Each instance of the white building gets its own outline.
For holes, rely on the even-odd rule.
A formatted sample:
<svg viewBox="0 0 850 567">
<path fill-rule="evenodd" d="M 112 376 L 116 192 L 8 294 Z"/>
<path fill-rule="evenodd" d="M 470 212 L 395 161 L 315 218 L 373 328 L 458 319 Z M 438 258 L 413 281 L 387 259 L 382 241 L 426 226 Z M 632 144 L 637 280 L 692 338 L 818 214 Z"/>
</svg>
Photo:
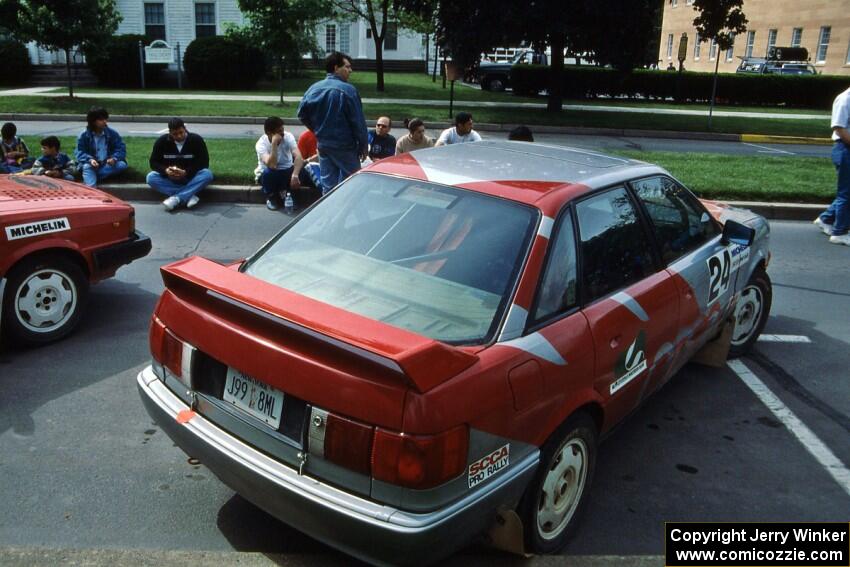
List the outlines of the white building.
<svg viewBox="0 0 850 567">
<path fill-rule="evenodd" d="M 155 39 L 162 39 L 173 46 L 179 42 L 182 52 L 197 37 L 223 34 L 228 24 L 241 25 L 245 22 L 236 0 L 164 0 L 160 1 L 140 0 L 117 0 L 118 10 L 123 17 L 116 34 L 145 34 Z M 317 27 L 317 39 L 320 47 L 328 51 L 337 50 L 349 53 L 353 59 L 375 60 L 375 47 L 368 24 L 364 19 L 353 22 L 330 21 Z M 426 50 L 423 35 L 398 28 L 396 22 L 391 22 L 385 38 L 383 58 L 388 61 L 421 61 L 425 59 Z M 34 44 L 29 44 L 31 62 L 36 65 L 64 64 L 64 53 L 41 50 Z"/>
</svg>

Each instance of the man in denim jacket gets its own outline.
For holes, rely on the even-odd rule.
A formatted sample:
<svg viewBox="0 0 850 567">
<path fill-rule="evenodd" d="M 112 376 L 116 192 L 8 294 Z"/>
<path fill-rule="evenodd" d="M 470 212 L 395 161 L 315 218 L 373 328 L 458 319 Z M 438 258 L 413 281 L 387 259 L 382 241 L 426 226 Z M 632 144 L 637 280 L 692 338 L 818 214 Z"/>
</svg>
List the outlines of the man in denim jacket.
<svg viewBox="0 0 850 567">
<path fill-rule="evenodd" d="M 87 185 L 92 187 L 96 186 L 99 181 L 122 172 L 128 167 L 126 160 L 126 147 L 120 135 L 107 125 L 109 115 L 106 109 L 94 107 L 87 114 L 87 128 L 78 136 L 75 153 L 75 157 L 82 173 L 83 182 Z"/>
<path fill-rule="evenodd" d="M 319 156 L 323 193 L 328 191 L 360 168 L 360 163 L 366 156 L 368 149 L 367 130 L 360 97 L 356 88 L 347 82 L 352 70 L 350 56 L 334 51 L 326 59 L 325 64 L 327 75 L 325 79 L 312 85 L 303 96 L 297 115 L 304 125 L 315 133 L 318 143 Z"/>
</svg>

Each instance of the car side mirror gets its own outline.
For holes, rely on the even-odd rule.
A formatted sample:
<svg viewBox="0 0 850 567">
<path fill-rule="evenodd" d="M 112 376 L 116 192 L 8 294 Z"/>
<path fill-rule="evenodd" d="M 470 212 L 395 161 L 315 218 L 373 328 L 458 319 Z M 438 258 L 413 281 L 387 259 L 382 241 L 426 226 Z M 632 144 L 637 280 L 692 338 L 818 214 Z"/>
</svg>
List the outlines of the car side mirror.
<svg viewBox="0 0 850 567">
<path fill-rule="evenodd" d="M 721 241 L 722 245 L 733 243 L 738 245 L 751 246 L 755 236 L 755 229 L 732 220 L 727 220 L 724 226 Z"/>
</svg>

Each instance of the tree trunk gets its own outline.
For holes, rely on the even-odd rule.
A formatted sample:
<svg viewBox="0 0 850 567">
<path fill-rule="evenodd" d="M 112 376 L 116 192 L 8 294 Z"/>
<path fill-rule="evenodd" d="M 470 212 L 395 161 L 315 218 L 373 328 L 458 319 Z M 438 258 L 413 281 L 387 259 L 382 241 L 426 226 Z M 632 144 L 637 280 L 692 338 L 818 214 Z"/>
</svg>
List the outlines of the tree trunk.
<svg viewBox="0 0 850 567">
<path fill-rule="evenodd" d="M 69 97 L 72 98 L 74 97 L 73 86 L 73 82 L 71 68 L 71 60 L 70 49 L 65 49 L 66 61 L 66 67 L 68 83 L 69 93 Z"/>
<path fill-rule="evenodd" d="M 283 71 L 283 67 L 284 59 L 281 55 L 279 58 L 278 67 L 279 91 L 279 103 L 282 107 L 284 104 L 284 90 Z"/>
<path fill-rule="evenodd" d="M 438 68 L 439 54 L 440 49 L 435 40 L 435 44 L 434 57 L 432 72 L 432 83 L 436 83 L 437 69 Z"/>
<path fill-rule="evenodd" d="M 550 36 L 551 55 L 552 57 L 548 84 L 549 95 L 547 106 L 547 112 L 559 112 L 562 110 L 563 98 L 563 78 L 565 37 L 561 32 Z"/>
<path fill-rule="evenodd" d="M 718 74 L 719 67 L 720 53 L 719 48 L 716 54 L 716 62 L 713 80 L 712 92 L 710 104 L 709 118 L 708 122 L 708 126 L 709 132 L 712 128 L 712 120 L 716 94 Z"/>
<path fill-rule="evenodd" d="M 376 64 L 377 85 L 376 86 L 378 92 L 384 92 L 384 73 L 383 50 L 383 38 L 373 34 L 375 46 Z"/>
</svg>

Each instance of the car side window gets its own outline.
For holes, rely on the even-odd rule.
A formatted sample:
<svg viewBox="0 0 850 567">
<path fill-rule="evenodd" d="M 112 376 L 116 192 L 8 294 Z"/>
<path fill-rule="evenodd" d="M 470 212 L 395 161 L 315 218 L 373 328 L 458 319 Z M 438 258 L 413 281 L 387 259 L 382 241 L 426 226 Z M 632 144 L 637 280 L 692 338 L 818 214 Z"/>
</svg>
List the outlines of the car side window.
<svg viewBox="0 0 850 567">
<path fill-rule="evenodd" d="M 624 187 L 618 187 L 581 202 L 576 206 L 581 242 L 582 271 L 588 302 L 647 277 L 655 270 L 649 241 L 641 225 L 636 209 Z"/>
<path fill-rule="evenodd" d="M 537 301 L 533 316 L 533 321 L 541 321 L 551 316 L 569 309 L 577 305 L 577 255 L 572 216 L 568 213 L 562 216 L 560 223 L 556 230 L 554 241 L 550 243 L 550 250 L 539 288 Z"/>
<path fill-rule="evenodd" d="M 663 262 L 667 264 L 702 245 L 718 233 L 717 226 L 705 210 L 691 193 L 670 178 L 660 176 L 633 181 L 632 186 L 650 216 L 654 233 L 660 249 Z"/>
</svg>

